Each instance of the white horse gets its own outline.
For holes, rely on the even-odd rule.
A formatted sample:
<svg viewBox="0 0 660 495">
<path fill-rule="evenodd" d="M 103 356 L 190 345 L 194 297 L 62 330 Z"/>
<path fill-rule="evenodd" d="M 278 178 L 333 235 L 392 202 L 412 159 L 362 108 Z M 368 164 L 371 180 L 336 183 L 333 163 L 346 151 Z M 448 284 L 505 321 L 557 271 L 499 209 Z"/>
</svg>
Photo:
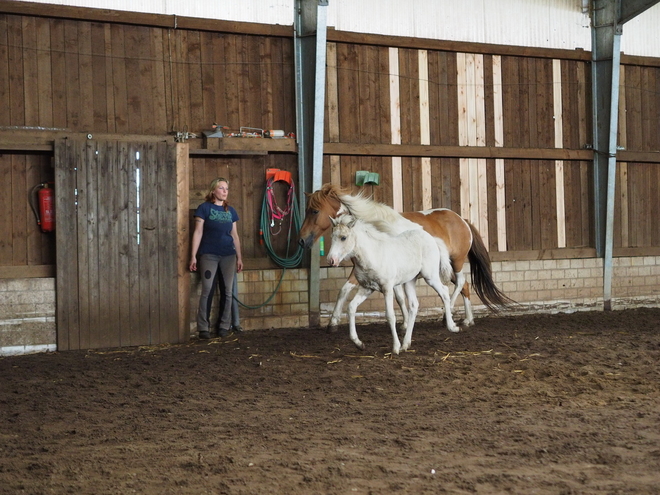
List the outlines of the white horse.
<svg viewBox="0 0 660 495">
<path fill-rule="evenodd" d="M 364 349 L 364 345 L 359 339 L 356 331 L 355 318 L 356 309 L 367 297 L 377 290 L 383 293 L 385 298 L 386 314 L 393 338 L 393 353 L 397 354 L 402 350 L 407 350 L 410 346 L 415 319 L 419 306 L 415 286 L 416 279 L 420 276 L 434 289 L 443 300 L 447 327 L 450 332 L 460 331 L 452 319 L 449 290 L 442 280 L 449 281 L 452 271 L 448 250 L 440 245 L 418 225 L 411 223 L 411 228 L 401 233 L 386 232 L 387 224 L 367 223 L 347 214 L 333 220 L 332 245 L 326 259 L 331 266 L 338 266 L 343 259 L 350 257 L 354 264 L 356 277 L 360 286 L 348 308 L 350 337 L 358 348 Z M 400 343 L 397 332 L 393 301 L 394 288 L 402 284 L 409 303 L 408 315 L 405 324 L 405 333 L 403 344 Z"/>
</svg>

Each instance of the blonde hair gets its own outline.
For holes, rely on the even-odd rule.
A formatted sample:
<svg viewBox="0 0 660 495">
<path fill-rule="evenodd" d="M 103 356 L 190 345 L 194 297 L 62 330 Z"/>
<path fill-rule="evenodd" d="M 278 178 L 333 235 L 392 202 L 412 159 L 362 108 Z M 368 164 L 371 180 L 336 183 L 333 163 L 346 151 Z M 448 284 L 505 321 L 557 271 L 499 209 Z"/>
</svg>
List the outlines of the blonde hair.
<svg viewBox="0 0 660 495">
<path fill-rule="evenodd" d="M 214 203 L 215 199 L 214 192 L 220 182 L 225 182 L 229 188 L 229 181 L 221 176 L 220 178 L 214 179 L 210 184 L 209 189 L 204 199 L 209 202 Z M 225 211 L 228 211 L 229 204 L 226 199 L 223 203 L 223 207 Z"/>
</svg>

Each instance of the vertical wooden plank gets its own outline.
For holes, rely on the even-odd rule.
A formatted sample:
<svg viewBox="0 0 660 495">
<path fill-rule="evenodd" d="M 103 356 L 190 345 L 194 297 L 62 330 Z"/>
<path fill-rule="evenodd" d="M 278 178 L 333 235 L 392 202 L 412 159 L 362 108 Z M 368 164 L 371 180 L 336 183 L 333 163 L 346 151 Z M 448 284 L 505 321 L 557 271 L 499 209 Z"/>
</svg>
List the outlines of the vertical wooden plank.
<svg viewBox="0 0 660 495">
<path fill-rule="evenodd" d="M 212 42 L 209 48 L 212 52 L 210 54 L 211 67 L 212 73 L 211 72 L 213 100 L 214 104 L 209 117 L 213 119 L 212 121 L 220 125 L 229 125 L 228 114 L 227 116 L 228 106 L 226 99 L 226 85 L 230 83 L 227 76 L 228 69 L 225 51 L 225 34 L 213 33 Z"/>
<path fill-rule="evenodd" d="M 76 278 L 73 282 L 78 290 L 76 294 L 76 314 L 70 317 L 76 320 L 77 330 L 71 341 L 72 348 L 78 349 L 89 348 L 89 271 L 88 267 L 89 263 L 87 235 L 89 210 L 87 204 L 88 193 L 87 180 L 88 169 L 85 159 L 85 142 L 78 140 L 72 140 L 68 146 L 69 158 L 73 175 L 73 181 L 71 187 L 71 194 L 75 194 L 74 198 L 76 206 L 73 219 L 75 226 L 73 230 L 76 234 L 75 239 L 71 239 L 70 252 L 71 257 L 67 262 L 76 265 Z M 57 220 L 58 233 L 65 232 L 58 215 Z M 58 236 L 58 252 L 59 250 L 59 234 Z M 59 252 L 58 254 L 58 270 L 59 268 Z M 59 195 L 56 183 L 56 193 Z"/>
<path fill-rule="evenodd" d="M 273 105 L 273 88 L 274 84 L 273 77 L 273 59 L 271 38 L 262 36 L 259 40 L 259 55 L 258 66 L 260 70 L 260 88 L 261 106 L 260 125 L 265 129 L 284 129 L 275 125 Z"/>
<path fill-rule="evenodd" d="M 328 43 L 326 53 L 327 68 L 326 71 L 326 95 L 327 135 L 328 142 L 339 142 L 339 127 L 338 104 L 338 82 L 337 59 L 337 43 Z"/>
<path fill-rule="evenodd" d="M 468 90 L 468 56 L 464 53 L 456 53 L 456 59 L 457 69 L 456 76 L 456 80 L 458 99 L 458 141 L 459 146 L 469 146 L 469 125 L 468 121 L 469 103 L 470 98 Z M 470 205 L 470 161 L 466 158 L 459 158 L 460 187 L 460 213 L 463 218 L 470 219 L 471 210 Z"/>
<path fill-rule="evenodd" d="M 339 142 L 340 136 L 338 103 L 339 99 L 338 94 L 337 48 L 337 43 L 327 43 L 326 60 L 327 65 L 326 74 L 326 88 L 327 142 Z M 341 174 L 340 157 L 336 155 L 329 156 L 330 170 L 330 182 L 337 185 L 341 184 L 342 179 Z"/>
<path fill-rule="evenodd" d="M 249 113 L 248 120 L 253 127 L 264 129 L 273 128 L 268 125 L 268 121 L 264 118 L 268 111 L 264 104 L 266 103 L 267 93 L 265 81 L 262 80 L 262 73 L 261 66 L 262 62 L 261 55 L 261 43 L 264 37 L 246 37 L 247 49 L 247 62 L 248 74 L 247 85 L 248 83 Z"/>
<path fill-rule="evenodd" d="M 110 132 L 108 125 L 109 118 L 108 111 L 109 107 L 107 99 L 108 97 L 108 88 L 111 87 L 112 79 L 108 82 L 106 47 L 106 36 L 110 28 L 106 25 L 95 23 L 91 27 L 91 40 L 90 44 L 91 52 L 91 68 L 93 112 L 93 125 L 92 129 L 96 132 Z"/>
<path fill-rule="evenodd" d="M 418 50 L 419 73 L 420 127 L 420 144 L 425 145 L 430 145 L 430 116 L 429 73 L 428 54 L 427 50 Z M 432 208 L 432 184 L 431 161 L 430 157 L 423 157 L 421 160 L 421 181 L 422 203 L 422 209 L 428 209 Z"/>
<path fill-rule="evenodd" d="M 238 90 L 241 83 L 239 77 L 240 72 L 239 67 L 239 61 L 237 57 L 237 35 L 227 35 L 225 38 L 225 58 L 226 76 L 224 80 L 227 123 L 226 121 L 225 124 L 235 129 L 239 128 L 241 124 L 241 118 L 239 110 L 239 95 Z"/>
<path fill-rule="evenodd" d="M 52 93 L 53 95 L 51 64 L 51 48 L 50 39 L 51 35 L 50 26 L 50 22 L 47 18 L 35 17 L 36 27 L 37 70 L 38 90 L 38 125 L 45 127 L 53 127 L 53 116 Z"/>
<path fill-rule="evenodd" d="M 139 96 L 140 100 L 140 112 L 141 116 L 140 133 L 145 134 L 156 134 L 159 129 L 164 129 L 163 124 L 155 120 L 155 96 L 153 92 L 155 85 L 154 80 L 155 62 L 153 51 L 154 43 L 153 36 L 154 28 L 140 27 L 138 34 L 139 38 L 138 63 L 140 70 L 139 76 L 140 86 L 149 90 L 147 91 L 142 91 Z M 199 84 L 194 86 L 201 92 Z"/>
<path fill-rule="evenodd" d="M 67 80 L 65 45 L 65 24 L 63 20 L 50 19 L 50 28 L 51 59 L 52 89 L 52 125 L 57 128 L 67 128 L 66 96 Z"/>
<path fill-rule="evenodd" d="M 24 80 L 23 96 L 25 107 L 25 125 L 30 126 L 39 126 L 39 89 L 37 48 L 36 29 L 35 17 L 23 16 L 22 21 L 23 55 L 23 82 Z"/>
<path fill-rule="evenodd" d="M 619 223 L 618 227 L 615 231 L 620 237 L 620 247 L 629 247 L 629 222 L 628 173 L 627 169 L 628 165 L 626 162 L 619 162 L 617 184 L 619 187 Z M 620 71 L 620 93 L 618 117 L 619 127 L 618 143 L 625 149 L 627 149 L 627 141 L 626 98 L 626 67 L 621 64 Z"/>
<path fill-rule="evenodd" d="M 79 111 L 80 119 L 79 125 L 81 130 L 90 129 L 94 129 L 94 100 L 93 93 L 95 89 L 100 90 L 103 88 L 94 88 L 92 57 L 91 23 L 87 22 L 78 22 L 78 44 L 77 48 L 78 56 L 78 71 L 80 80 L 79 91 L 79 95 L 81 107 Z"/>
<path fill-rule="evenodd" d="M 164 50 L 165 44 L 163 39 L 164 29 L 152 28 L 149 35 L 151 42 L 151 49 L 150 51 L 152 59 L 151 68 L 151 88 L 150 109 L 152 117 L 152 129 L 155 134 L 167 134 L 170 130 L 168 126 L 166 96 L 166 85 L 168 80 L 165 76 L 165 64 L 166 62 Z"/>
<path fill-rule="evenodd" d="M 12 214 L 12 234 L 11 238 L 12 250 L 12 265 L 23 265 L 27 264 L 27 206 L 25 200 L 29 189 L 27 184 L 26 169 L 26 155 L 13 155 L 11 162 L 11 198 L 22 198 L 23 208 L 11 208 Z"/>
<path fill-rule="evenodd" d="M 358 106 L 354 111 L 360 116 L 357 120 L 358 142 L 365 143 L 372 143 L 376 142 L 379 130 L 377 125 L 376 114 L 375 110 L 378 106 L 378 96 L 374 90 L 374 86 L 375 80 L 373 54 L 374 48 L 366 46 L 360 46 L 356 48 L 357 75 L 357 85 L 355 88 Z"/>
<path fill-rule="evenodd" d="M 13 155 L 3 154 L 0 157 L 0 207 L 5 211 L 12 211 L 14 204 L 12 200 L 12 169 Z M 13 219 L 11 215 L 0 215 L 0 235 L 4 242 L 0 242 L 0 265 L 10 265 L 13 263 L 12 258 L 12 242 L 4 241 L 12 239 Z"/>
<path fill-rule="evenodd" d="M 45 234 L 41 233 L 36 225 L 35 217 L 27 202 L 21 202 L 26 212 L 26 263 L 29 265 L 37 265 L 41 264 L 42 257 L 41 240 L 51 234 Z M 36 198 L 32 194 L 33 187 L 43 182 L 42 175 L 42 170 L 39 156 L 35 155 L 26 155 L 26 189 L 24 196 L 34 202 Z M 15 213 L 22 207 L 14 203 L 9 209 Z M 3 236 L 2 239 L 6 239 L 11 238 Z"/>
<path fill-rule="evenodd" d="M 180 143 L 175 145 L 176 161 L 176 220 L 177 244 L 177 271 L 178 323 L 178 342 L 184 342 L 188 340 L 190 332 L 190 273 L 188 269 L 190 250 L 189 244 L 190 234 L 188 230 L 189 220 L 189 213 L 188 209 L 190 185 L 189 180 L 189 152 L 187 143 Z M 177 341 L 173 339 L 169 341 Z"/>
<path fill-rule="evenodd" d="M 119 293 L 117 314 L 119 330 L 119 338 L 122 346 L 128 346 L 132 344 L 131 326 L 133 323 L 131 311 L 132 300 L 131 267 L 132 260 L 131 255 L 134 242 L 133 232 L 129 231 L 130 217 L 133 213 L 129 208 L 130 200 L 130 185 L 133 176 L 128 157 L 129 149 L 128 143 L 118 141 L 117 146 L 117 188 L 115 192 L 117 196 L 117 217 L 116 228 L 118 240 L 118 261 L 117 272 L 123 288 Z"/>
<path fill-rule="evenodd" d="M 9 16 L 7 28 L 8 54 L 9 96 L 10 96 L 9 112 L 9 125 L 16 126 L 26 125 L 25 109 L 25 100 L 23 96 L 24 87 L 23 58 L 23 45 L 21 17 L 17 16 Z"/>
<path fill-rule="evenodd" d="M 57 341 L 58 351 L 80 349 L 79 342 L 79 316 L 77 244 L 77 223 L 76 212 L 77 208 L 75 192 L 77 188 L 76 183 L 77 171 L 74 162 L 75 145 L 71 140 L 57 139 L 55 143 L 55 180 L 57 231 L 56 237 L 57 241 L 56 258 L 57 273 L 56 280 L 56 311 Z"/>
<path fill-rule="evenodd" d="M 155 154 L 155 162 L 151 165 L 156 170 L 157 180 L 155 191 L 155 202 L 149 206 L 155 210 L 156 231 L 158 240 L 157 251 L 157 273 L 155 279 L 159 289 L 157 304 L 158 312 L 156 318 L 159 323 L 153 322 L 152 341 L 159 343 L 178 342 L 178 331 L 179 313 L 172 301 L 178 301 L 177 290 L 177 281 L 179 270 L 179 257 L 177 237 L 177 215 L 176 146 L 165 143 L 157 143 L 154 150 Z"/>
<path fill-rule="evenodd" d="M 106 236 L 102 250 L 106 251 L 102 256 L 101 265 L 105 274 L 102 288 L 107 295 L 101 299 L 104 309 L 104 313 L 108 315 L 109 324 L 107 329 L 108 335 L 108 346 L 117 347 L 122 345 L 122 325 L 120 307 L 120 303 L 125 287 L 120 271 L 120 261 L 122 241 L 121 222 L 120 217 L 122 201 L 120 193 L 122 183 L 120 143 L 113 141 L 103 143 L 104 157 L 103 169 L 107 169 L 108 179 L 100 184 L 101 197 L 106 196 L 106 200 L 101 199 L 104 205 L 105 215 L 104 235 Z"/>
<path fill-rule="evenodd" d="M 157 308 L 153 307 L 153 300 L 158 292 L 158 288 L 154 282 L 154 273 L 157 268 L 158 259 L 156 250 L 157 240 L 154 235 L 155 231 L 154 212 L 152 207 L 155 203 L 154 196 L 157 190 L 156 183 L 156 173 L 151 164 L 154 159 L 151 155 L 152 151 L 152 146 L 148 144 L 138 144 L 135 148 L 135 152 L 140 154 L 129 158 L 135 160 L 136 167 L 139 171 L 139 181 L 136 185 L 136 209 L 139 213 L 139 217 L 136 221 L 136 227 L 138 236 L 139 278 L 138 282 L 139 322 L 137 341 L 153 343 L 151 335 L 154 313 Z"/>
<path fill-rule="evenodd" d="M 143 326 L 141 319 L 141 309 L 143 305 L 140 283 L 142 275 L 141 270 L 141 247 L 138 243 L 141 238 L 138 229 L 142 222 L 138 223 L 138 214 L 140 205 L 137 186 L 138 182 L 137 177 L 142 171 L 139 162 L 136 158 L 136 153 L 141 149 L 134 143 L 129 143 L 127 149 L 128 192 L 128 224 L 129 242 L 128 261 L 129 261 L 127 286 L 130 295 L 129 302 L 130 345 L 137 345 L 148 340 L 144 337 L 149 329 Z M 142 186 L 139 193 L 142 194 Z"/>
<path fill-rule="evenodd" d="M 400 108 L 399 85 L 399 50 L 396 48 L 389 48 L 390 100 L 391 144 L 401 144 L 401 123 Z M 402 174 L 402 162 L 401 157 L 392 157 L 392 166 L 391 170 L 392 176 L 392 192 L 393 198 L 392 207 L 397 211 L 403 211 Z"/>
<path fill-rule="evenodd" d="M 201 57 L 200 32 L 196 31 L 189 31 L 187 38 L 187 51 L 184 58 L 186 69 L 189 75 L 187 89 L 190 95 L 190 102 L 189 119 L 186 123 L 189 131 L 194 132 L 198 130 L 204 121 L 204 109 L 202 83 L 202 70 Z M 210 122 L 205 126 L 210 127 L 213 122 Z"/>
<path fill-rule="evenodd" d="M 144 41 L 140 35 L 140 27 L 136 26 L 124 26 L 125 73 L 126 77 L 125 82 L 126 87 L 127 117 L 126 132 L 137 134 L 142 133 L 142 96 L 143 92 L 141 76 L 141 69 L 140 52 L 143 41 Z"/>
<path fill-rule="evenodd" d="M 358 142 L 359 103 L 357 94 L 358 84 L 356 67 L 357 63 L 357 57 L 354 45 L 343 44 L 337 44 L 337 67 L 338 85 L 342 90 L 338 95 L 338 99 L 340 142 Z"/>
<path fill-rule="evenodd" d="M 97 195 L 96 200 L 98 205 L 96 234 L 98 246 L 96 250 L 98 258 L 96 265 L 98 284 L 98 322 L 94 329 L 98 334 L 98 341 L 100 348 L 114 347 L 119 345 L 119 332 L 116 332 L 115 319 L 116 304 L 110 305 L 110 300 L 114 297 L 113 288 L 116 293 L 116 270 L 111 270 L 113 253 L 111 248 L 113 239 L 112 232 L 113 217 L 112 200 L 115 194 L 113 187 L 111 167 L 113 160 L 110 143 L 103 141 L 98 141 L 94 150 L 97 158 L 96 164 L 96 187 Z"/>
<path fill-rule="evenodd" d="M 81 343 L 87 333 L 88 343 L 86 347 L 93 348 L 103 347 L 104 341 L 101 332 L 101 317 L 100 306 L 101 296 L 100 291 L 101 275 L 100 266 L 101 260 L 99 252 L 99 216 L 100 212 L 98 200 L 99 194 L 99 167 L 100 161 L 97 153 L 98 145 L 96 141 L 83 142 L 84 151 L 82 167 L 86 167 L 87 203 L 86 201 L 87 219 L 85 237 L 81 241 L 87 245 L 88 257 L 87 261 L 88 269 L 88 277 L 86 281 L 88 294 L 89 324 L 87 328 L 81 326 Z"/>
<path fill-rule="evenodd" d="M 541 223 L 547 227 L 541 229 L 540 249 L 552 249 L 557 247 L 557 222 L 556 190 L 557 190 L 555 170 L 555 163 L 550 161 L 539 161 L 539 192 L 538 196 L 534 197 L 535 202 L 540 200 L 541 216 Z"/>
<path fill-rule="evenodd" d="M 282 48 L 282 65 L 283 69 L 282 76 L 282 90 L 279 92 L 282 94 L 284 102 L 283 103 L 282 114 L 284 117 L 284 123 L 283 128 L 288 129 L 295 130 L 296 120 L 295 87 L 295 82 L 294 77 L 295 73 L 294 66 L 294 44 L 288 40 L 279 38 L 279 43 Z"/>
<path fill-rule="evenodd" d="M 483 54 L 475 54 L 474 59 L 474 72 L 475 90 L 474 94 L 475 102 L 475 114 L 474 118 L 475 132 L 475 146 L 486 146 L 486 140 L 485 95 L 484 69 Z M 488 187 L 487 178 L 486 159 L 478 159 L 475 164 L 477 172 L 476 177 L 476 195 L 473 202 L 477 204 L 477 225 L 486 247 L 490 246 L 489 235 L 488 208 Z"/>
<path fill-rule="evenodd" d="M 10 108 L 9 58 L 9 47 L 8 34 L 7 15 L 0 15 L 0 108 Z M 0 125 L 5 126 L 9 126 L 11 121 L 10 116 L 10 112 L 0 112 Z"/>
<path fill-rule="evenodd" d="M 561 60 L 553 59 L 553 86 L 554 137 L 554 144 L 556 148 L 563 148 L 563 126 L 562 89 Z M 564 185 L 564 176 L 563 161 L 555 160 L 556 203 L 557 235 L 557 247 L 563 248 L 566 247 L 565 212 Z"/>
<path fill-rule="evenodd" d="M 112 47 L 112 30 L 110 24 L 104 24 L 102 30 L 102 54 L 103 64 L 102 69 L 105 75 L 105 101 L 106 107 L 104 113 L 106 117 L 105 127 L 109 133 L 115 133 L 115 105 L 114 82 Z"/>
<path fill-rule="evenodd" d="M 67 119 L 64 127 L 68 127 L 74 129 L 80 129 L 81 125 L 81 117 L 80 113 L 82 104 L 81 96 L 78 49 L 79 49 L 78 32 L 78 22 L 66 20 L 64 24 L 65 75 L 62 82 L 65 86 L 66 113 Z"/>
<path fill-rule="evenodd" d="M 505 188 L 504 159 L 495 159 L 495 184 L 497 231 L 497 247 L 498 251 L 507 251 L 506 199 L 505 196 Z M 494 130 L 494 146 L 499 147 L 504 146 L 503 109 L 502 66 L 502 60 L 500 55 L 493 55 L 492 60 L 494 116 L 493 120 Z"/>
<path fill-rule="evenodd" d="M 211 129 L 212 123 L 217 123 L 216 112 L 216 90 L 214 82 L 214 41 L 216 37 L 215 33 L 201 32 L 200 37 L 201 90 L 202 104 L 202 122 L 206 122 L 202 129 Z"/>
</svg>

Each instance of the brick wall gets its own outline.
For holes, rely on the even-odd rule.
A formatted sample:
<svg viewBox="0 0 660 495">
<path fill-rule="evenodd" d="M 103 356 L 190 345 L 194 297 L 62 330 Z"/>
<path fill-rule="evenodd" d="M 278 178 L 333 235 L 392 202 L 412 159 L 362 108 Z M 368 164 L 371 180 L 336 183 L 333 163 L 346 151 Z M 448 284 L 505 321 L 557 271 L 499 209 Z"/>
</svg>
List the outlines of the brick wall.
<svg viewBox="0 0 660 495">
<path fill-rule="evenodd" d="M 55 278 L 31 278 L 29 279 L 0 279 L 0 356 L 56 350 L 55 301 Z"/>
<path fill-rule="evenodd" d="M 520 303 L 520 307 L 510 310 L 506 314 L 521 314 L 540 311 L 549 312 L 584 310 L 603 310 L 603 259 L 559 259 L 552 260 L 492 262 L 492 267 L 494 279 L 498 287 L 509 297 Z M 612 296 L 613 310 L 639 306 L 660 306 L 660 257 L 651 257 L 617 258 L 613 259 L 613 277 Z M 350 267 L 321 268 L 321 316 L 322 324 L 328 323 L 339 289 L 344 283 L 350 271 Z M 418 320 L 442 317 L 442 305 L 439 297 L 424 281 L 418 281 L 417 290 L 420 306 Z M 383 296 L 374 292 L 358 309 L 358 322 L 383 321 L 384 314 Z M 472 294 L 471 300 L 476 318 L 490 314 L 489 310 L 483 305 L 476 295 Z M 454 309 L 455 319 L 462 318 L 462 298 L 459 297 Z M 466 278 L 470 280 L 468 264 L 465 270 Z M 340 322 L 347 322 L 345 315 Z"/>
<path fill-rule="evenodd" d="M 520 307 L 511 310 L 506 314 L 522 314 L 532 312 L 552 312 L 586 310 L 602 310 L 602 259 L 555 260 L 494 262 L 492 266 L 495 283 L 507 295 L 520 303 Z M 55 295 L 55 278 L 36 279 L 0 279 L 0 355 L 56 350 Z M 307 312 L 308 298 L 308 278 L 306 269 L 285 270 L 246 271 L 238 275 L 239 300 L 250 308 L 240 308 L 241 324 L 246 330 L 270 328 L 306 327 L 310 324 Z M 660 256 L 615 258 L 613 264 L 612 302 L 614 310 L 640 306 L 660 306 Z M 350 273 L 350 267 L 321 268 L 320 278 L 321 324 L 327 325 L 339 290 Z M 420 308 L 418 320 L 437 319 L 443 315 L 439 297 L 421 280 L 417 285 Z M 359 307 L 358 323 L 384 321 L 384 303 L 381 293 L 375 293 Z M 195 314 L 199 299 L 200 284 L 198 274 L 191 274 L 191 300 L 190 333 L 196 335 Z M 473 294 L 472 299 L 476 319 L 488 315 L 488 311 Z M 456 321 L 462 317 L 462 300 L 459 296 L 454 313 Z M 341 323 L 346 323 L 345 314 Z M 466 275 L 469 280 L 469 266 Z"/>
</svg>

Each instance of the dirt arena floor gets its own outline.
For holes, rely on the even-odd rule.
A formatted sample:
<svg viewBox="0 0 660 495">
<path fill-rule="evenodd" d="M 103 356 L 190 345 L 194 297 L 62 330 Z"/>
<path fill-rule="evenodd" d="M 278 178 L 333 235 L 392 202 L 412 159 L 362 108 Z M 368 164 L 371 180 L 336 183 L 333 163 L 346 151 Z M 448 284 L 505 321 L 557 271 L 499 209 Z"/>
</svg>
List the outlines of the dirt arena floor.
<svg viewBox="0 0 660 495">
<path fill-rule="evenodd" d="M 451 335 L 437 321 L 417 324 L 411 351 L 391 357 L 391 339 L 385 325 L 368 325 L 358 328 L 367 350 L 359 352 L 349 340 L 346 327 L 331 336 L 320 329 L 265 330 L 185 345 L 15 356 L 0 359 L 0 494 L 388 494 L 660 494 L 660 309 L 488 318 L 478 319 L 475 327 Z"/>
</svg>

